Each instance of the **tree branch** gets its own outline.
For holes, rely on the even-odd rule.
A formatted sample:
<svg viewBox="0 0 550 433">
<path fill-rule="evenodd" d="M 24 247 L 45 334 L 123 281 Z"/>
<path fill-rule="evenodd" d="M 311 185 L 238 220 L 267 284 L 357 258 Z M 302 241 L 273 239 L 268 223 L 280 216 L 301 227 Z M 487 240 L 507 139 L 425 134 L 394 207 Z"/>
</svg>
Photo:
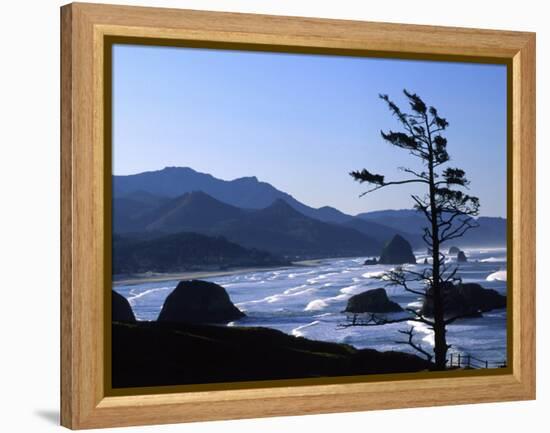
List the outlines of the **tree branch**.
<svg viewBox="0 0 550 433">
<path fill-rule="evenodd" d="M 461 237 L 470 229 L 479 227 L 479 224 L 476 222 L 472 223 L 473 219 L 471 219 L 460 225 L 460 227 L 445 235 L 443 233 L 440 239 L 440 243 L 441 243 L 457 238 Z"/>
<path fill-rule="evenodd" d="M 381 184 L 380 184 L 375 187 L 360 194 L 360 198 L 370 193 L 385 187 L 388 186 L 395 185 L 399 185 L 413 183 L 423 183 L 425 184 L 430 182 L 424 180 L 418 179 L 408 179 L 410 180 L 397 181 L 385 182 Z"/>
<path fill-rule="evenodd" d="M 422 317 L 417 316 L 413 317 L 405 317 L 397 319 L 388 319 L 384 317 L 377 316 L 376 313 L 369 313 L 369 317 L 361 321 L 357 321 L 357 314 L 353 314 L 353 322 L 344 324 L 342 323 L 338 325 L 338 328 L 361 327 L 366 327 L 381 326 L 389 324 L 402 323 L 411 321 L 423 323 L 432 326 L 433 323 Z"/>
<path fill-rule="evenodd" d="M 396 344 L 405 344 L 409 345 L 419 352 L 426 356 L 428 362 L 431 362 L 433 355 L 428 352 L 422 348 L 423 347 L 419 344 L 414 343 L 413 339 L 414 335 L 414 327 L 412 327 L 408 330 L 399 330 L 398 332 L 402 334 L 407 335 L 408 337 L 407 341 L 395 341 Z"/>
</svg>

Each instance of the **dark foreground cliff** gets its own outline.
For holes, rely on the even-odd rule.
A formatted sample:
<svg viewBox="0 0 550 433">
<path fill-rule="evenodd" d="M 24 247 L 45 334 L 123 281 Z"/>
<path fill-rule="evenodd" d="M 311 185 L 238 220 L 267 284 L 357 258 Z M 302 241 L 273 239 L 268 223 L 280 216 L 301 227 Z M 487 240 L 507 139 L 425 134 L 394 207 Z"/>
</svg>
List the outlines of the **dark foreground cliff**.
<svg viewBox="0 0 550 433">
<path fill-rule="evenodd" d="M 231 382 L 265 380 L 410 372 L 426 370 L 430 367 L 424 360 L 416 356 L 400 352 L 380 352 L 369 349 L 358 350 L 348 345 L 309 340 L 304 338 L 289 336 L 279 331 L 265 328 L 251 328 L 152 322 L 120 323 L 115 321 L 112 328 L 112 366 L 113 388 Z"/>
</svg>

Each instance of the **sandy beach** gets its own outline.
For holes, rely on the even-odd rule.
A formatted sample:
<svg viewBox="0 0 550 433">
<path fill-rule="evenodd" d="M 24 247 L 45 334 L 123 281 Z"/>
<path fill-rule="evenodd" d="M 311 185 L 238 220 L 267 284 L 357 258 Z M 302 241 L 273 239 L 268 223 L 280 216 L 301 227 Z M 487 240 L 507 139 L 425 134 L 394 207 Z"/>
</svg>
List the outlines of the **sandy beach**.
<svg viewBox="0 0 550 433">
<path fill-rule="evenodd" d="M 202 279 L 232 275 L 241 273 L 258 272 L 279 269 L 287 269 L 293 266 L 312 266 L 312 264 L 307 264 L 309 261 L 297 262 L 291 265 L 282 267 L 257 267 L 237 268 L 225 270 L 209 271 L 195 271 L 176 273 L 154 273 L 138 274 L 122 277 L 119 279 L 115 277 L 113 280 L 113 285 L 122 284 L 126 285 L 131 284 L 136 284 L 150 282 L 158 282 L 174 280 L 179 280 Z"/>
<path fill-rule="evenodd" d="M 125 285 L 152 282 L 158 282 L 174 280 L 180 280 L 201 279 L 233 275 L 241 273 L 259 272 L 280 269 L 287 269 L 292 267 L 319 266 L 326 258 L 321 259 L 313 259 L 296 261 L 287 266 L 265 267 L 252 267 L 234 268 L 225 270 L 199 271 L 193 271 L 177 273 L 151 273 L 137 274 L 119 277 L 114 276 L 113 281 L 113 285 L 123 284 Z"/>
</svg>

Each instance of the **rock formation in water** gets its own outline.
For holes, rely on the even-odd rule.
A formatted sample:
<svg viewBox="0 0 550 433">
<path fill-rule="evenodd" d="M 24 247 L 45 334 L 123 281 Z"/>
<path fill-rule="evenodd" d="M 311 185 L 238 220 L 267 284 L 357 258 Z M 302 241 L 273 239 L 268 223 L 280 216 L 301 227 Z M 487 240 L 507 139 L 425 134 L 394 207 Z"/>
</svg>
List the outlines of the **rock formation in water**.
<svg viewBox="0 0 550 433">
<path fill-rule="evenodd" d="M 400 235 L 395 235 L 390 242 L 385 245 L 380 256 L 379 264 L 404 264 L 409 263 L 414 264 L 416 263 L 416 259 L 413 253 L 410 243 Z"/>
<path fill-rule="evenodd" d="M 496 309 L 506 308 L 506 297 L 491 289 L 484 289 L 481 285 L 474 283 L 468 283 L 455 285 L 451 283 L 447 283 L 443 288 L 444 302 L 444 309 L 446 317 L 458 315 L 470 315 L 474 316 L 479 315 L 484 312 Z M 433 305 L 430 297 L 426 297 L 421 310 L 421 314 L 431 317 L 433 314 Z"/>
<path fill-rule="evenodd" d="M 399 312 L 404 310 L 398 304 L 390 300 L 387 295 L 386 290 L 382 288 L 369 290 L 353 296 L 349 299 L 345 311 L 351 313 L 382 313 Z"/>
<path fill-rule="evenodd" d="M 460 263 L 466 263 L 468 261 L 466 256 L 464 252 L 463 251 L 459 251 L 457 255 L 457 262 Z"/>
<path fill-rule="evenodd" d="M 455 246 L 451 246 L 449 249 L 448 254 L 453 256 L 458 254 L 461 250 L 457 247 Z"/>
<path fill-rule="evenodd" d="M 162 322 L 210 323 L 225 323 L 242 318 L 246 315 L 234 306 L 224 288 L 214 283 L 200 280 L 189 280 L 185 281 L 181 281 L 166 299 L 157 321 Z"/>
</svg>

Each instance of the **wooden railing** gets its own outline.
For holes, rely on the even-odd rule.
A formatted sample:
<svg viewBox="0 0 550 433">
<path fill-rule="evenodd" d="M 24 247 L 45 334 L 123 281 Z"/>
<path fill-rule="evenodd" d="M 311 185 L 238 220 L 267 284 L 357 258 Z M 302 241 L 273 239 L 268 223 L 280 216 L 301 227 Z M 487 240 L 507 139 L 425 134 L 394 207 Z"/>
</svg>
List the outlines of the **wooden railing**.
<svg viewBox="0 0 550 433">
<path fill-rule="evenodd" d="M 447 367 L 470 368 L 478 369 L 483 368 L 502 368 L 506 367 L 506 361 L 498 361 L 498 362 L 479 359 L 469 354 L 456 354 L 450 353 L 447 362 Z"/>
</svg>

